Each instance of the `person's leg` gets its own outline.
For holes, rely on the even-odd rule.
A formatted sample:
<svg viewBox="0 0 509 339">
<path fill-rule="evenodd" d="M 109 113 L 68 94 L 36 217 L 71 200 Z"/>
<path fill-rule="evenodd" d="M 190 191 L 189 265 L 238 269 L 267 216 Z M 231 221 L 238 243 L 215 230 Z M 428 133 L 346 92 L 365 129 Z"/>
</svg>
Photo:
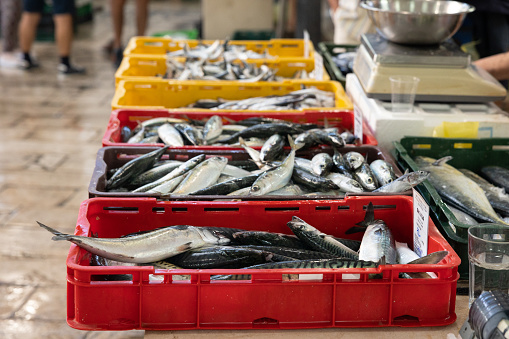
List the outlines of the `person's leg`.
<svg viewBox="0 0 509 339">
<path fill-rule="evenodd" d="M 84 73 L 85 69 L 71 64 L 70 59 L 71 49 L 73 37 L 73 19 L 72 14 L 74 10 L 74 1 L 64 0 L 53 0 L 54 12 L 53 18 L 55 26 L 55 38 L 60 61 L 58 68 L 61 73 L 69 74 L 80 73 Z"/>
<path fill-rule="evenodd" d="M 113 47 L 115 49 L 121 48 L 122 44 L 122 34 L 124 19 L 124 10 L 125 0 L 111 0 L 111 12 L 113 27 L 114 34 Z"/>
<path fill-rule="evenodd" d="M 20 0 L 0 0 L 1 22 L 1 27 L 3 43 L 2 49 L 4 53 L 5 52 L 11 53 L 15 51 L 18 46 L 18 28 L 20 20 L 21 12 L 22 5 Z"/>
<path fill-rule="evenodd" d="M 22 14 L 19 26 L 19 43 L 21 51 L 23 54 L 24 61 L 21 67 L 25 69 L 30 69 L 39 66 L 34 61 L 30 54 L 31 47 L 35 39 L 37 26 L 40 20 L 43 6 L 45 4 L 41 1 L 24 0 L 24 11 Z"/>
<path fill-rule="evenodd" d="M 137 36 L 144 36 L 147 28 L 148 18 L 148 6 L 149 0 L 136 0 L 136 14 L 137 32 Z"/>
</svg>

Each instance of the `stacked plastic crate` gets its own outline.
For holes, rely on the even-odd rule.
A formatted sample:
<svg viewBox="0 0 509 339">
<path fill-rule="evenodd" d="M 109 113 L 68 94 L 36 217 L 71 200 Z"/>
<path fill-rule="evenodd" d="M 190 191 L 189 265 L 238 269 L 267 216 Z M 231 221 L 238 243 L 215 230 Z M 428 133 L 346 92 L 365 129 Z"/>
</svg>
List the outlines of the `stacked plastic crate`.
<svg viewBox="0 0 509 339">
<path fill-rule="evenodd" d="M 165 52 L 183 48 L 183 42 L 162 38 L 137 37 L 131 40 L 125 51 L 125 57 L 116 74 L 116 92 L 112 102 L 112 114 L 103 139 L 103 148 L 98 151 L 96 167 L 89 188 L 90 199 L 81 205 L 76 234 L 85 236 L 112 237 L 174 225 L 230 227 L 291 234 L 286 223 L 296 216 L 306 220 L 325 233 L 360 240 L 363 234 L 346 235 L 345 231 L 364 219 L 366 206 L 371 202 L 375 205 L 377 219 L 383 219 L 392 230 L 397 240 L 411 244 L 413 199 L 405 195 L 386 196 L 360 195 L 323 199 L 298 196 L 285 200 L 280 197 L 224 200 L 225 196 L 163 196 L 156 194 L 106 191 L 106 183 L 113 170 L 142 155 L 165 146 L 161 143 L 127 145 L 121 137 L 123 128 L 134 129 L 140 122 L 155 118 L 181 118 L 204 121 L 214 115 L 220 116 L 225 124 L 259 116 L 301 123 L 311 123 L 358 131 L 363 143 L 341 147 L 339 152 L 357 151 L 372 160 L 383 159 L 396 166 L 391 158 L 376 146 L 377 142 L 368 129 L 357 125 L 351 105 L 340 83 L 327 80 L 292 80 L 268 83 L 260 82 L 248 84 L 232 81 L 182 81 L 162 79 L 156 75 L 165 74 Z M 67 260 L 68 272 L 68 322 L 72 327 L 90 330 L 168 329 L 253 329 L 398 326 L 439 326 L 455 322 L 455 292 L 459 258 L 430 221 L 428 241 L 429 252 L 445 250 L 450 252 L 442 262 L 432 265 L 381 265 L 376 268 L 247 270 L 233 269 L 156 269 L 152 266 L 92 266 L 85 250 L 72 244 Z M 227 111 L 181 108 L 199 99 L 238 99 L 264 95 L 285 94 L 304 85 L 335 92 L 335 107 L 279 111 Z M 280 74 L 291 74 L 299 67 L 309 72 L 315 69 L 315 52 L 311 43 L 303 40 L 272 40 L 268 41 L 231 41 L 254 51 L 268 51 L 274 58 L 255 62 L 279 69 Z M 186 160 L 198 155 L 223 156 L 231 162 L 248 160 L 249 156 L 243 148 L 228 146 L 193 146 L 171 147 L 164 152 L 163 159 Z M 418 282 L 402 278 L 401 272 L 436 272 L 438 279 L 422 279 Z M 299 156 L 310 158 L 318 152 L 334 153 L 330 146 L 321 146 L 299 152 Z M 247 274 L 248 279 L 226 281 L 210 279 L 217 274 Z M 195 46 L 200 42 L 189 40 L 188 47 Z"/>
</svg>

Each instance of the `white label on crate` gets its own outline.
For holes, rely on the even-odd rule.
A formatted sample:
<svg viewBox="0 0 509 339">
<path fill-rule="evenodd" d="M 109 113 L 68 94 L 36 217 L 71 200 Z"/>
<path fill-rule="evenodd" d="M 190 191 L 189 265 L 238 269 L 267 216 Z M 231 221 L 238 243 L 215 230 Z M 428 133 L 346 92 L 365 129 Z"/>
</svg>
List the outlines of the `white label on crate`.
<svg viewBox="0 0 509 339">
<path fill-rule="evenodd" d="M 354 105 L 354 134 L 360 141 L 362 145 L 363 142 L 363 115 L 361 110 L 358 105 Z"/>
<path fill-rule="evenodd" d="M 303 36 L 304 38 L 304 58 L 309 58 L 310 53 L 309 46 L 310 40 L 310 36 L 307 30 L 304 30 Z"/>
<path fill-rule="evenodd" d="M 426 256 L 428 248 L 429 206 L 419 193 L 413 188 L 413 223 L 414 237 L 413 242 L 414 248 L 414 252 L 420 257 Z"/>
<path fill-rule="evenodd" d="M 299 274 L 299 280 L 323 280 L 323 274 Z"/>
<path fill-rule="evenodd" d="M 324 71 L 323 60 L 322 56 L 318 53 L 314 53 L 314 71 L 315 79 L 319 81 L 322 81 L 324 77 Z"/>
</svg>

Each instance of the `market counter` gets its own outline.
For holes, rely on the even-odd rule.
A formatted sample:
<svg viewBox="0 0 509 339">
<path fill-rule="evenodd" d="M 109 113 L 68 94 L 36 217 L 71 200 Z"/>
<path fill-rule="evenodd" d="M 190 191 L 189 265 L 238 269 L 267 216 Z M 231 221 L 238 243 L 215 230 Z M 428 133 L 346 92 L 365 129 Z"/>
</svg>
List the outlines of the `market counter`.
<svg viewBox="0 0 509 339">
<path fill-rule="evenodd" d="M 453 334 L 457 337 L 460 329 L 468 315 L 468 296 L 457 296 L 456 303 L 456 307 L 457 321 L 451 325 L 438 327 L 388 327 L 366 328 L 332 328 L 301 330 L 201 330 L 179 331 L 145 331 L 145 339 L 170 339 L 190 338 L 194 339 L 205 338 L 209 339 L 220 338 L 264 338 L 275 336 L 279 339 L 320 338 L 336 338 L 363 339 L 369 337 L 383 339 L 402 339 L 415 338 L 438 339 L 446 339 L 449 333 Z"/>
</svg>

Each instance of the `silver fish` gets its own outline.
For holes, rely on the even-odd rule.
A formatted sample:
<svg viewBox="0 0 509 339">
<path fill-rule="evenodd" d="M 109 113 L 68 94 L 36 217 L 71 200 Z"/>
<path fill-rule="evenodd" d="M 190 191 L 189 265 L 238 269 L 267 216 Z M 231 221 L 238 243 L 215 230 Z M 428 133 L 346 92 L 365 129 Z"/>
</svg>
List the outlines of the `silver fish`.
<svg viewBox="0 0 509 339">
<path fill-rule="evenodd" d="M 223 126 L 221 117 L 220 117 L 216 115 L 213 116 L 207 120 L 203 129 L 203 136 L 205 143 L 204 142 L 205 145 L 213 143 L 214 141 L 218 139 L 222 132 L 222 128 Z"/>
<path fill-rule="evenodd" d="M 418 156 L 414 159 L 420 170 L 430 171 L 429 181 L 439 193 L 446 203 L 449 203 L 478 219 L 489 222 L 496 222 L 506 224 L 496 213 L 493 209 L 481 187 L 458 170 L 452 166 L 445 163 L 453 157 L 446 157 L 438 160 L 427 157 Z"/>
<path fill-rule="evenodd" d="M 342 174 L 336 173 L 331 173 L 326 176 L 326 178 L 331 180 L 339 187 L 341 191 L 346 192 L 356 193 L 360 193 L 364 191 L 364 189 L 361 184 L 354 179 L 352 179 Z"/>
<path fill-rule="evenodd" d="M 166 123 L 162 125 L 157 129 L 157 131 L 159 136 L 162 141 L 167 145 L 175 147 L 179 147 L 184 146 L 184 142 L 179 132 L 173 125 Z"/>
<path fill-rule="evenodd" d="M 239 141 L 240 145 L 244 148 L 253 161 L 258 167 L 258 168 L 262 168 L 264 165 L 262 161 L 261 160 L 261 156 L 260 152 L 247 145 L 245 141 L 242 137 L 239 137 Z"/>
<path fill-rule="evenodd" d="M 396 178 L 392 166 L 385 161 L 380 159 L 378 159 L 370 163 L 370 167 L 377 180 L 378 183 L 381 187 L 395 180 Z"/>
<path fill-rule="evenodd" d="M 227 163 L 228 159 L 224 157 L 212 157 L 197 165 L 172 193 L 177 195 L 182 194 L 187 194 L 207 187 L 217 182 L 218 179 Z"/>
<path fill-rule="evenodd" d="M 176 177 L 165 181 L 146 191 L 147 194 L 157 193 L 163 195 L 169 194 L 172 193 L 175 188 L 185 179 L 187 174 L 183 174 L 181 175 Z"/>
<path fill-rule="evenodd" d="M 364 158 L 360 153 L 353 151 L 344 154 L 343 157 L 349 170 L 353 171 L 357 169 L 362 166 L 362 164 L 366 162 Z"/>
<path fill-rule="evenodd" d="M 318 175 L 323 176 L 327 175 L 330 171 L 333 165 L 333 161 L 331 156 L 329 154 L 325 153 L 319 153 L 315 155 L 314 155 L 312 159 L 311 158 L 313 172 Z"/>
<path fill-rule="evenodd" d="M 278 134 L 275 134 L 269 137 L 262 147 L 260 151 L 260 161 L 265 162 L 273 161 L 277 159 L 283 155 L 283 150 L 285 143 L 284 137 Z"/>
<path fill-rule="evenodd" d="M 290 180 L 292 176 L 294 165 L 294 160 L 296 151 L 296 147 L 294 143 L 292 138 L 288 136 L 289 141 L 292 149 L 290 153 L 283 162 L 282 164 L 261 174 L 251 187 L 249 195 L 264 195 L 272 191 L 274 191 L 285 186 Z"/>
<path fill-rule="evenodd" d="M 375 190 L 378 186 L 378 184 L 376 178 L 372 172 L 370 167 L 369 166 L 365 161 L 362 165 L 355 170 L 354 171 L 354 176 L 355 180 L 361 184 L 365 190 L 370 191 L 371 191 Z"/>
<path fill-rule="evenodd" d="M 454 215 L 459 222 L 464 224 L 471 225 L 475 225 L 479 224 L 473 217 L 462 211 L 452 206 L 448 205 L 447 206 L 449 209 Z M 456 226 L 452 225 L 454 231 L 455 227 Z"/>
<path fill-rule="evenodd" d="M 70 241 L 93 254 L 96 254 L 105 258 L 122 262 L 139 263 L 146 263 L 153 262 L 165 259 L 195 248 L 199 248 L 212 245 L 222 245 L 227 244 L 231 241 L 227 238 L 207 229 L 185 225 L 166 227 L 149 232 L 122 238 L 96 238 L 71 235 L 62 233 L 39 222 L 38 223 L 41 227 L 54 234 L 53 240 L 65 240 Z"/>
<path fill-rule="evenodd" d="M 425 180 L 429 177 L 430 173 L 426 171 L 416 171 L 405 174 L 393 181 L 373 191 L 375 192 L 398 193 L 404 192 L 411 189 Z"/>
</svg>

